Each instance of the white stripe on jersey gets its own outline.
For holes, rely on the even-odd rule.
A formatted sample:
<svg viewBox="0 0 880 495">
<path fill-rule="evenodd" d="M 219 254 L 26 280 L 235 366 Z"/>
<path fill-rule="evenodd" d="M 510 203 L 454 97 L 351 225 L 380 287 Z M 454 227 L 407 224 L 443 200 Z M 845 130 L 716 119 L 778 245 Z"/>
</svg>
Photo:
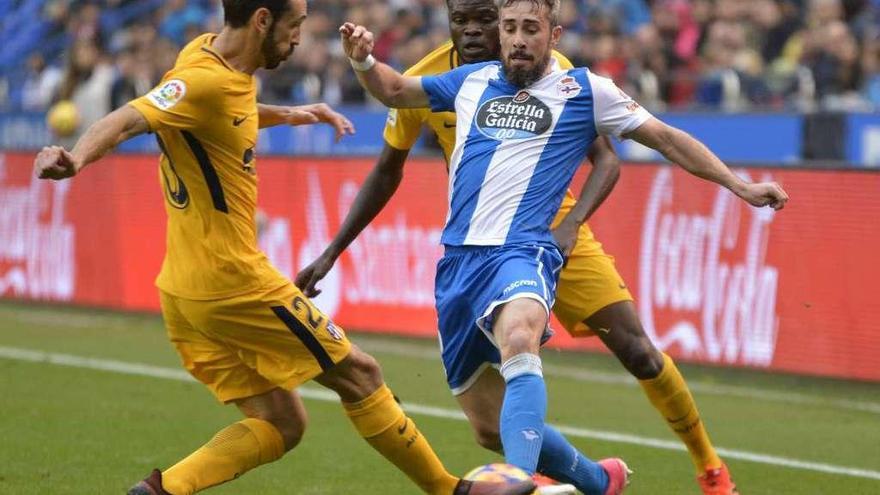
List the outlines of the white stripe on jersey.
<svg viewBox="0 0 880 495">
<path fill-rule="evenodd" d="M 464 146 L 471 129 L 471 125 L 462 125 L 462 122 L 473 123 L 479 102 L 490 81 L 497 78 L 501 66 L 489 66 L 484 70 L 478 71 L 468 76 L 455 98 L 455 108 L 457 124 L 456 131 L 456 143 L 450 158 L 448 174 L 448 203 L 446 223 L 450 221 L 452 198 L 454 190 L 453 184 L 457 169 L 462 158 Z"/>
<path fill-rule="evenodd" d="M 552 136 L 559 121 L 566 102 L 563 98 L 552 100 L 548 98 L 544 100 L 550 109 L 553 119 L 553 125 L 538 138 L 525 140 L 504 140 L 497 148 L 491 160 L 479 194 L 476 208 L 471 218 L 468 232 L 463 244 L 468 245 L 497 245 L 504 244 L 515 216 L 546 146 Z M 533 95 L 539 95 L 555 88 L 558 79 L 554 77 L 547 77 L 527 89 Z"/>
</svg>

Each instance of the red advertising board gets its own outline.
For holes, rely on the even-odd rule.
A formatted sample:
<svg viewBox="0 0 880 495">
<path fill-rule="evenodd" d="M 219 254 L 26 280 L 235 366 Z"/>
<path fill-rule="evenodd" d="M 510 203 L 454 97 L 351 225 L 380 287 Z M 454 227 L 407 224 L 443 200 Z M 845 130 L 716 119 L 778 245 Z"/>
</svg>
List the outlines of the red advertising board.
<svg viewBox="0 0 880 495">
<path fill-rule="evenodd" d="M 782 212 L 747 207 L 729 193 L 668 165 L 624 165 L 620 183 L 590 224 L 632 290 L 644 325 L 656 344 L 681 360 L 880 381 L 880 305 L 870 282 L 880 280 L 880 198 L 880 173 L 752 168 L 738 171 L 752 180 L 777 180 L 793 198 Z M 64 302 L 136 310 L 158 310 L 158 299 L 153 283 L 164 252 L 164 213 L 154 156 L 110 156 L 73 181 L 52 184 L 31 178 L 32 154 L 0 153 L 0 297 Z M 443 249 L 438 243 L 445 215 L 447 194 L 445 168 L 436 159 L 411 160 L 400 190 L 391 203 L 343 256 L 337 267 L 324 281 L 317 303 L 341 325 L 354 329 L 433 337 L 436 323 L 433 301 L 434 266 Z M 372 159 L 262 158 L 260 164 L 261 245 L 282 272 L 292 275 L 319 254 L 339 225 L 372 163 Z M 549 345 L 571 349 L 599 349 L 598 339 L 572 339 L 560 330 Z"/>
</svg>

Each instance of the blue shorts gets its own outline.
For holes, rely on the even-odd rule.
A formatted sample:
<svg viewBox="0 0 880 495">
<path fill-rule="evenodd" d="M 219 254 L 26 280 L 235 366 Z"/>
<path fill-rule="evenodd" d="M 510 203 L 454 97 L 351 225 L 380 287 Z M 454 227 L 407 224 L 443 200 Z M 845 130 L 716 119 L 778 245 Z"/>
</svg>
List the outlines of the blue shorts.
<svg viewBox="0 0 880 495">
<path fill-rule="evenodd" d="M 458 395 L 467 390 L 487 366 L 500 364 L 500 354 L 492 333 L 493 312 L 499 306 L 517 298 L 532 298 L 543 305 L 548 315 L 554 301 L 558 276 L 563 264 L 563 259 L 557 247 L 549 244 L 517 244 L 502 246 L 447 246 L 444 256 L 438 263 L 435 285 L 435 293 L 442 357 L 448 383 L 454 395 Z M 549 326 L 544 340 L 550 337 Z"/>
</svg>

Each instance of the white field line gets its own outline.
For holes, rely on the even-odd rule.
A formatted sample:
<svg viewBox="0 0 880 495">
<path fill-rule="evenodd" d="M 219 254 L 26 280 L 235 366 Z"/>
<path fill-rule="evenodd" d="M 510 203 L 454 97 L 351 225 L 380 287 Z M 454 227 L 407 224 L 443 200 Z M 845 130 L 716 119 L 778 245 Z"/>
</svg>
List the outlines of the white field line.
<svg viewBox="0 0 880 495">
<path fill-rule="evenodd" d="M 688 386 L 692 391 L 700 394 L 753 399 L 790 404 L 825 406 L 840 409 L 880 414 L 880 403 L 872 402 L 822 398 L 818 396 L 800 393 L 755 389 L 748 387 L 706 383 L 688 380 Z M 629 374 L 594 371 L 583 368 L 545 364 L 543 370 L 545 376 L 561 377 L 578 381 L 638 387 L 636 379 Z M 357 343 L 359 346 L 372 353 L 380 353 L 435 361 L 439 361 L 439 350 L 430 349 L 423 345 L 405 343 L 388 340 L 371 340 Z"/>
<path fill-rule="evenodd" d="M 698 394 L 752 399 L 796 405 L 812 405 L 846 410 L 880 414 L 880 403 L 868 401 L 833 399 L 808 394 L 711 383 L 689 380 L 688 384 L 691 390 Z M 31 309 L 4 308 L 6 313 L 18 320 L 27 323 L 72 326 L 80 328 L 95 328 L 97 318 L 108 320 L 111 325 L 129 321 L 126 315 L 108 314 L 90 314 L 84 315 L 59 311 L 54 311 L 50 308 L 36 312 Z M 439 361 L 439 350 L 431 347 L 427 344 L 410 344 L 371 335 L 362 339 L 355 338 L 357 344 L 367 351 L 434 361 Z M 546 375 L 586 382 L 639 387 L 637 382 L 630 374 L 593 371 L 578 367 L 550 365 L 545 364 L 544 371 Z"/>
<path fill-rule="evenodd" d="M 129 362 L 94 358 L 0 346 L 0 358 L 112 372 L 123 374 L 183 381 L 195 381 L 192 377 L 183 370 Z M 757 463 L 824 473 L 876 480 L 880 480 L 880 471 L 856 468 L 794 459 L 726 448 L 718 448 L 718 453 L 727 458 Z M 593 439 L 617 443 L 623 443 L 666 450 L 682 451 L 686 449 L 678 442 L 609 431 L 601 431 L 561 425 L 558 429 L 569 436 Z M 404 408 L 410 413 L 462 421 L 467 421 L 461 411 L 418 404 L 407 403 Z M 298 392 L 305 398 L 322 401 L 335 402 L 339 399 L 332 391 L 302 386 Z"/>
</svg>

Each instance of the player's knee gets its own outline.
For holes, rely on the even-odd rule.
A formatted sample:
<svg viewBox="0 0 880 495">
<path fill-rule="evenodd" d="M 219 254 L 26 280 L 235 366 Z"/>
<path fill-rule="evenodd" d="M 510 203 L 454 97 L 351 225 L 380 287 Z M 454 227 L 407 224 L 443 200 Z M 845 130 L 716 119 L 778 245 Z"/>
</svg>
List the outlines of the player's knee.
<svg viewBox="0 0 880 495">
<path fill-rule="evenodd" d="M 627 370 L 637 378 L 642 380 L 654 378 L 659 375 L 662 370 L 664 360 L 662 355 L 659 351 L 647 337 L 635 339 L 625 347 L 625 351 L 619 358 Z"/>
<path fill-rule="evenodd" d="M 540 338 L 526 321 L 516 321 L 504 329 L 504 336 L 501 340 L 501 353 L 505 358 L 524 353 L 528 353 L 537 354 L 540 347 Z"/>
<path fill-rule="evenodd" d="M 316 379 L 321 384 L 335 391 L 344 402 L 357 402 L 367 397 L 381 386 L 384 382 L 380 365 L 373 357 L 353 346 L 351 353 L 331 370 Z"/>
<path fill-rule="evenodd" d="M 351 373 L 356 382 L 363 384 L 369 389 L 373 390 L 379 387 L 384 381 L 380 365 L 374 357 L 354 347 L 351 356 Z"/>
<path fill-rule="evenodd" d="M 523 353 L 538 353 L 540 346 L 540 340 L 547 323 L 547 315 L 543 308 L 532 300 L 518 300 L 507 304 L 496 321 L 496 326 L 494 330 L 501 345 L 502 355 L 508 357 Z"/>
</svg>

